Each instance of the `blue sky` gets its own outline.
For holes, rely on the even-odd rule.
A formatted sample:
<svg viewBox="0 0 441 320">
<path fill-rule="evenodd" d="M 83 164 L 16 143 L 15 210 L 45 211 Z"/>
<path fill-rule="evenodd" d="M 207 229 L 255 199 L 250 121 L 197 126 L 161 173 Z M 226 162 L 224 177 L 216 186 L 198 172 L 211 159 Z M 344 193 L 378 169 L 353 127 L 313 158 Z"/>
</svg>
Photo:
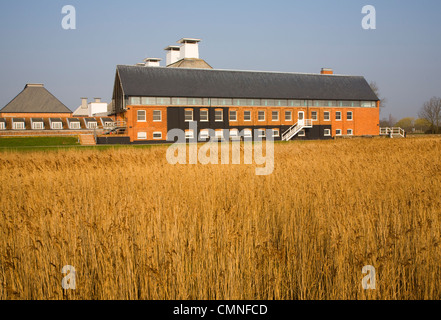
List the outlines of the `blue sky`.
<svg viewBox="0 0 441 320">
<path fill-rule="evenodd" d="M 108 103 L 112 93 L 116 64 L 134 64 L 147 57 L 166 58 L 163 48 L 183 37 L 201 38 L 200 56 L 216 69 L 231 69 L 318 73 L 322 67 L 329 67 L 339 74 L 362 75 L 369 81 L 376 81 L 388 102 L 382 113 L 382 117 L 391 113 L 397 118 L 416 115 L 423 102 L 434 96 L 441 96 L 441 1 L 435 0 L 408 1 L 394 0 L 360 1 L 356 0 L 264 1 L 227 0 L 219 1 L 187 1 L 95 0 L 88 1 L 56 0 L 1 0 L 0 5 L 0 108 L 4 106 L 22 90 L 26 83 L 41 83 L 72 110 L 79 106 L 81 97 L 100 97 Z M 363 15 L 360 11 L 364 5 L 374 5 L 377 13 L 377 30 L 364 30 L 361 26 Z M 64 5 L 72 5 L 76 7 L 77 30 L 65 30 L 61 27 L 62 15 L 61 10 Z"/>
</svg>

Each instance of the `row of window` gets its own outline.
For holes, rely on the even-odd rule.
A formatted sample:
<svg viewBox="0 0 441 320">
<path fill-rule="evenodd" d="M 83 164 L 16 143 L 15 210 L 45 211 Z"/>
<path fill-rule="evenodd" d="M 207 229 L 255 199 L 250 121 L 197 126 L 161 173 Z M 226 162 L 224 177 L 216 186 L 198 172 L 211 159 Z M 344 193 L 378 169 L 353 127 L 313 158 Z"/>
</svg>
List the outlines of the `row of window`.
<svg viewBox="0 0 441 320">
<path fill-rule="evenodd" d="M 209 138 L 209 129 L 202 129 L 199 136 L 202 141 Z M 239 129 L 230 129 L 230 138 L 233 139 L 239 138 Z M 215 131 L 215 138 L 220 139 L 224 139 L 224 129 L 219 129 Z M 194 139 L 194 131 L 190 129 L 185 131 L 185 135 L 186 139 Z M 138 132 L 137 136 L 138 140 L 147 140 L 148 137 L 146 132 Z M 153 132 L 152 136 L 153 140 L 162 140 L 162 132 Z M 252 129 L 244 129 L 243 134 L 245 138 L 252 138 Z M 272 129 L 272 138 L 280 137 L 280 132 L 278 128 Z M 265 138 L 266 136 L 266 129 L 258 129 L 258 137 Z M 331 129 L 324 129 L 324 136 L 331 136 Z M 299 137 L 304 137 L 306 134 L 305 130 L 301 130 L 298 134 Z M 342 129 L 336 129 L 336 135 L 338 136 L 342 135 Z M 346 134 L 349 135 L 353 135 L 353 129 L 347 129 Z"/>
<path fill-rule="evenodd" d="M 15 130 L 26 130 L 25 122 L 13 122 L 12 125 L 12 129 Z M 44 130 L 45 128 L 44 123 L 42 122 L 32 122 L 31 125 L 31 129 L 34 130 Z M 63 126 L 62 122 L 51 122 L 50 125 L 50 129 L 55 130 L 62 130 Z M 80 122 L 70 122 L 67 127 L 71 130 L 76 130 L 81 129 L 81 127 Z M 97 122 L 87 122 L 86 127 L 88 129 L 94 129 L 98 127 L 98 126 Z M 0 130 L 6 130 L 6 125 L 4 122 L 0 122 Z"/>
<path fill-rule="evenodd" d="M 197 98 L 175 97 L 172 98 L 168 97 L 130 97 L 127 102 L 128 105 L 192 105 L 215 106 L 283 106 L 300 107 L 302 106 L 309 107 L 313 106 L 318 107 L 376 107 L 376 101 L 348 101 L 326 100 L 297 100 L 275 99 L 244 99 L 222 98 Z"/>
<path fill-rule="evenodd" d="M 209 122 L 209 117 L 208 110 L 200 110 L 200 122 Z M 186 122 L 193 121 L 193 109 L 186 109 L 184 118 Z M 223 110 L 219 110 L 215 110 L 215 122 L 223 122 Z M 229 121 L 232 122 L 237 121 L 238 117 L 236 110 L 229 110 Z M 258 112 L 258 121 L 266 121 L 266 111 L 260 110 Z M 271 111 L 271 117 L 272 121 L 280 121 L 279 111 Z M 252 121 L 252 116 L 251 111 L 243 111 L 244 121 Z M 285 121 L 292 121 L 292 111 L 285 111 Z M 313 121 L 318 121 L 318 111 L 311 111 L 311 117 Z M 330 121 L 331 117 L 330 111 L 324 111 L 324 121 Z M 335 114 L 335 120 L 340 121 L 342 120 L 342 112 L 338 110 Z M 346 113 L 346 120 L 351 121 L 353 120 L 353 114 L 351 110 Z M 304 117 L 304 112 L 299 110 L 298 115 L 298 119 L 303 121 Z"/>
<path fill-rule="evenodd" d="M 137 121 L 140 122 L 145 122 L 147 121 L 146 116 L 146 111 L 144 110 L 138 110 L 137 113 Z M 158 110 L 154 110 L 153 113 L 153 121 L 156 122 L 161 122 L 162 120 L 162 111 Z"/>
</svg>

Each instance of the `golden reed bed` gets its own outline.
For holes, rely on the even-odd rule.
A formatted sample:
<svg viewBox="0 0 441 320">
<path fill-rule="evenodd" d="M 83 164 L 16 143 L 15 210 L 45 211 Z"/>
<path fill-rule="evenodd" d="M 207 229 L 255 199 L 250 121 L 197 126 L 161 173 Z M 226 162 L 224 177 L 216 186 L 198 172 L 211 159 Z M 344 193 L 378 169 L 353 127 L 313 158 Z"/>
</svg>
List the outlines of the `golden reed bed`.
<svg viewBox="0 0 441 320">
<path fill-rule="evenodd" d="M 432 137 L 419 139 L 359 139 L 318 142 L 275 144 L 275 170 L 270 176 L 255 176 L 255 167 L 248 165 L 169 165 L 165 159 L 166 147 L 146 149 L 124 148 L 112 150 L 79 150 L 44 152 L 0 152 L 0 299 L 440 299 L 441 293 L 441 139 Z M 362 290 L 362 267 L 370 264 L 376 268 L 376 290 Z M 66 264 L 76 268 L 76 290 L 63 290 L 61 270 Z"/>
</svg>

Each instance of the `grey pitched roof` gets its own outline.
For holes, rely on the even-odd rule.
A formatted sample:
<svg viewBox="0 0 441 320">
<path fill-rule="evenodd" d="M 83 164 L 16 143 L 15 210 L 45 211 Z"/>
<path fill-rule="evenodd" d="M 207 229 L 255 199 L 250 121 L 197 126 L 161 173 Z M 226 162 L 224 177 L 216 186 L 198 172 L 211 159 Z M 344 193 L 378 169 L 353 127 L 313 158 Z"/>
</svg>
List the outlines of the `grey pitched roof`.
<svg viewBox="0 0 441 320">
<path fill-rule="evenodd" d="M 43 85 L 39 84 L 27 84 L 22 92 L 20 93 L 0 111 L 0 112 L 5 113 L 70 113 L 73 112 L 69 109 L 47 90 Z"/>
<path fill-rule="evenodd" d="M 120 64 L 117 68 L 125 96 L 188 97 L 237 98 L 286 99 L 342 100 L 379 100 L 372 90 L 364 77 L 356 76 L 329 75 L 271 72 L 222 70 L 152 67 L 124 66 Z"/>
</svg>

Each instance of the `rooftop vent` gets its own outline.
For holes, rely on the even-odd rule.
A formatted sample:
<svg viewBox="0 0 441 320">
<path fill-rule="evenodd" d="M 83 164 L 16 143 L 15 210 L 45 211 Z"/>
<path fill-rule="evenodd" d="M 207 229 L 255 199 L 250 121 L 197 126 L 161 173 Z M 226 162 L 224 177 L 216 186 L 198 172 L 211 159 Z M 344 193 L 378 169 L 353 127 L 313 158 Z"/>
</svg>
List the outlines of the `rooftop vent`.
<svg viewBox="0 0 441 320">
<path fill-rule="evenodd" d="M 166 52 L 167 50 L 166 60 L 166 64 L 167 66 L 176 62 L 179 60 L 180 60 L 180 47 L 178 46 L 169 46 L 164 49 Z"/>
<path fill-rule="evenodd" d="M 31 84 L 26 84 L 26 87 L 44 87 L 44 84 L 35 84 L 29 83 Z"/>
<path fill-rule="evenodd" d="M 160 61 L 163 59 L 157 58 L 146 58 L 145 60 L 144 58 L 145 66 L 148 67 L 159 67 L 160 65 Z"/>
<path fill-rule="evenodd" d="M 190 58 L 199 59 L 199 51 L 198 44 L 201 40 L 202 39 L 188 38 L 183 38 L 176 42 L 180 44 L 181 44 L 180 49 L 180 59 L 186 59 Z"/>
</svg>

